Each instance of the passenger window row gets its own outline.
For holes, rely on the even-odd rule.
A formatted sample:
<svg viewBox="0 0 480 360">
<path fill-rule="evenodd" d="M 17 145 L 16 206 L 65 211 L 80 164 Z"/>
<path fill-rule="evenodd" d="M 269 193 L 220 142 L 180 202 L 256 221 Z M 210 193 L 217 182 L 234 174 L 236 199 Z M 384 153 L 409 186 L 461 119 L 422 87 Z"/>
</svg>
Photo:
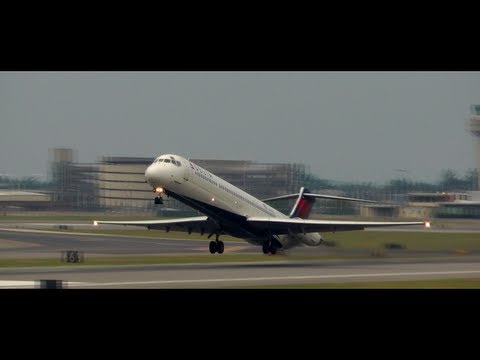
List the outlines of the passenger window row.
<svg viewBox="0 0 480 360">
<path fill-rule="evenodd" d="M 196 171 L 195 170 L 195 174 L 206 181 L 210 182 L 213 185 L 218 186 L 218 184 L 213 180 Z"/>
</svg>

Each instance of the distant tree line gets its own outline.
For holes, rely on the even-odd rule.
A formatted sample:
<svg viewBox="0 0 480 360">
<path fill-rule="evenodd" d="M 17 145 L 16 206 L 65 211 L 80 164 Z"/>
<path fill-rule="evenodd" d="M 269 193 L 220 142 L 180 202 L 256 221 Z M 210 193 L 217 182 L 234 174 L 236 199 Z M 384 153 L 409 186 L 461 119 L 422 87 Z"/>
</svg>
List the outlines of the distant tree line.
<svg viewBox="0 0 480 360">
<path fill-rule="evenodd" d="M 19 190 L 38 190 L 42 189 L 45 190 L 49 190 L 53 188 L 52 183 L 40 180 L 34 177 L 29 177 L 15 178 L 0 176 L 0 189 Z"/>
<path fill-rule="evenodd" d="M 377 200 L 386 199 L 396 200 L 394 199 L 402 194 L 414 192 L 455 192 L 474 191 L 478 190 L 478 171 L 470 169 L 461 177 L 454 171 L 450 169 L 446 169 L 441 172 L 440 180 L 434 183 L 430 183 L 421 181 L 415 181 L 404 178 L 399 178 L 393 179 L 382 185 L 371 182 L 341 182 L 330 180 L 320 178 L 313 174 L 306 174 L 303 182 L 310 191 L 321 192 L 327 190 L 335 190 L 347 196 Z"/>
</svg>

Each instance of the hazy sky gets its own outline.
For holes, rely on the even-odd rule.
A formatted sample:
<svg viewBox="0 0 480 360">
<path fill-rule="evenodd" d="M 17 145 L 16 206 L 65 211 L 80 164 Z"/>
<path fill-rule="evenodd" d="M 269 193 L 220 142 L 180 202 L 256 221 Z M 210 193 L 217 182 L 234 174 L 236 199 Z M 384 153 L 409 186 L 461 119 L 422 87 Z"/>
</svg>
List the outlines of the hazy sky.
<svg viewBox="0 0 480 360">
<path fill-rule="evenodd" d="M 266 162 L 302 162 L 320 177 L 335 180 L 383 182 L 403 175 L 414 180 L 437 181 L 442 169 L 450 168 L 463 175 L 465 170 L 474 168 L 474 138 L 465 130 L 471 104 L 480 103 L 480 72 L 0 72 L 0 174 L 27 176 L 47 173 L 48 149 L 52 147 L 68 147 L 77 150 L 79 162 L 94 162 L 102 156 L 138 156 L 153 157 L 163 153 L 174 153 L 192 158 L 219 159 L 242 159 Z"/>
</svg>

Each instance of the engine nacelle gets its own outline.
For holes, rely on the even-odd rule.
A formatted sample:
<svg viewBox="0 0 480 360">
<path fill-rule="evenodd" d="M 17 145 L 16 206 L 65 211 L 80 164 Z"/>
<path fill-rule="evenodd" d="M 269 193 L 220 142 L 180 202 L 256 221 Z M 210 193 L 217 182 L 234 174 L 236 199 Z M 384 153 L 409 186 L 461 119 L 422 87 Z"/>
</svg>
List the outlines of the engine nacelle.
<svg viewBox="0 0 480 360">
<path fill-rule="evenodd" d="M 279 239 L 282 244 L 283 249 L 288 249 L 299 245 L 299 243 L 308 246 L 317 246 L 321 244 L 323 240 L 321 235 L 318 233 L 309 233 L 305 234 L 301 233 L 297 234 L 279 235 Z"/>
<path fill-rule="evenodd" d="M 323 239 L 321 235 L 318 233 L 308 233 L 306 234 L 299 234 L 298 236 L 300 241 L 304 244 L 308 246 L 318 246 L 322 243 Z"/>
</svg>

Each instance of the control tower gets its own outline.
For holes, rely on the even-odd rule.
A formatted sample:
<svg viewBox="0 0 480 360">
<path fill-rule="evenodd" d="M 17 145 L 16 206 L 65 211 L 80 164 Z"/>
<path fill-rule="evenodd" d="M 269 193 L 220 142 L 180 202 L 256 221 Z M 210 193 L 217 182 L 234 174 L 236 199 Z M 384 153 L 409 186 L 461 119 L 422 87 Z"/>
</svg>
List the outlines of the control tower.
<svg viewBox="0 0 480 360">
<path fill-rule="evenodd" d="M 471 115 L 469 121 L 469 130 L 471 134 L 475 137 L 475 148 L 476 166 L 477 174 L 480 174 L 480 105 L 471 105 Z M 480 190 L 480 175 L 479 177 L 479 182 L 477 185 Z"/>
</svg>

